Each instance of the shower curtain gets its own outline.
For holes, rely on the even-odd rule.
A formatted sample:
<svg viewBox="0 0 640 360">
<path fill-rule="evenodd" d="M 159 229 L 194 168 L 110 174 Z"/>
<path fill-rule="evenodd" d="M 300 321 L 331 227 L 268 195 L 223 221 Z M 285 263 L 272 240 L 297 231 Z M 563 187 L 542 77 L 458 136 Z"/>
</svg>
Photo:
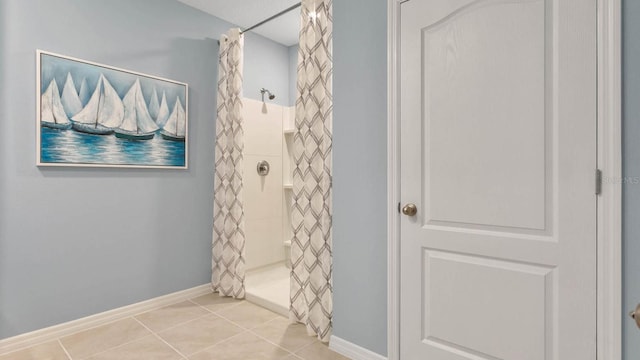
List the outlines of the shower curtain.
<svg viewBox="0 0 640 360">
<path fill-rule="evenodd" d="M 328 342 L 331 334 L 333 309 L 332 296 L 332 209 L 331 201 L 332 169 L 332 0 L 302 0 L 302 7 L 297 76 L 297 92 L 293 154 L 295 166 L 293 176 L 293 207 L 292 216 L 293 236 L 291 250 L 291 302 L 290 319 L 305 324 L 310 335 L 316 335 L 322 342 Z"/>
<path fill-rule="evenodd" d="M 231 29 L 221 37 L 219 55 L 219 75 L 217 91 L 217 108 L 215 154 L 213 238 L 212 247 L 212 288 L 222 296 L 229 296 L 240 299 L 245 297 L 244 281 L 245 277 L 245 243 L 243 189 L 243 155 L 244 141 L 242 108 L 243 37 L 238 29 Z"/>
</svg>

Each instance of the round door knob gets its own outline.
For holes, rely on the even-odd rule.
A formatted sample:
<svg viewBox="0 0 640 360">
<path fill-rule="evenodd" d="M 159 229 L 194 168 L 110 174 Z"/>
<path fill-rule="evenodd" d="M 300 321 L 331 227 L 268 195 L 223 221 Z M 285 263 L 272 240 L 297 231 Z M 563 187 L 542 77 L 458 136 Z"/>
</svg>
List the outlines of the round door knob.
<svg viewBox="0 0 640 360">
<path fill-rule="evenodd" d="M 635 310 L 630 312 L 630 317 L 634 319 L 638 327 L 640 328 L 640 305 L 639 303 Z"/>
<path fill-rule="evenodd" d="M 408 216 L 415 216 L 417 213 L 417 208 L 415 204 L 409 203 L 402 208 L 402 213 Z"/>
</svg>

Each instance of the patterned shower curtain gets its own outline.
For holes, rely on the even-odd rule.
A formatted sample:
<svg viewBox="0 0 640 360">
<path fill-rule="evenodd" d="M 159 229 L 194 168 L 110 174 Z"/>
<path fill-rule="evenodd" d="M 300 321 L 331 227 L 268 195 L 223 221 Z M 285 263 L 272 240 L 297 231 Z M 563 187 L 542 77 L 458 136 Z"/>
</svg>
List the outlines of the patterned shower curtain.
<svg viewBox="0 0 640 360">
<path fill-rule="evenodd" d="M 243 201 L 243 155 L 244 141 L 242 107 L 243 37 L 238 29 L 231 29 L 221 37 L 220 41 L 216 131 L 214 188 L 214 206 L 212 256 L 212 288 L 222 296 L 231 296 L 235 298 L 244 298 L 245 260 L 244 206 Z"/>
<path fill-rule="evenodd" d="M 332 106 L 332 0 L 303 0 L 297 74 L 297 92 L 293 154 L 295 166 L 293 174 L 293 205 L 292 216 L 293 236 L 291 250 L 292 269 L 291 274 L 291 301 L 290 316 L 292 320 L 306 324 L 309 335 L 316 335 L 322 342 L 328 342 L 331 334 L 333 308 L 332 293 Z"/>
</svg>

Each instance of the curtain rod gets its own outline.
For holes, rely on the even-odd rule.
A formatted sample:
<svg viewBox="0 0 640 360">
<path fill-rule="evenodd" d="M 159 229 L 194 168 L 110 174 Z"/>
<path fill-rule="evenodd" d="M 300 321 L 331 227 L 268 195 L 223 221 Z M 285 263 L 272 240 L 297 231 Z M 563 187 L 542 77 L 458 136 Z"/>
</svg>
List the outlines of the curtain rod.
<svg viewBox="0 0 640 360">
<path fill-rule="evenodd" d="M 252 26 L 241 31 L 241 33 L 244 33 L 254 29 L 266 23 L 283 15 L 301 6 L 301 3 L 298 3 L 294 5 L 270 17 Z"/>
</svg>

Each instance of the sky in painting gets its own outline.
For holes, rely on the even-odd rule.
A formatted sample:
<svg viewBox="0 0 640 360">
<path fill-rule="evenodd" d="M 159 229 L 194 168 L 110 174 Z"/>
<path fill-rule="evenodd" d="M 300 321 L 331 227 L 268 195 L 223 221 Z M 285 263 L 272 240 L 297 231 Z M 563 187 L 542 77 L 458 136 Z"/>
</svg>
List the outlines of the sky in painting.
<svg viewBox="0 0 640 360">
<path fill-rule="evenodd" d="M 160 103 L 163 92 L 166 93 L 168 108 L 172 109 L 177 98 L 179 98 L 184 109 L 186 106 L 185 100 L 186 96 L 186 86 L 172 82 L 157 79 L 150 76 L 140 75 L 122 70 L 114 70 L 107 67 L 72 60 L 48 54 L 42 53 L 40 61 L 41 81 L 40 90 L 43 94 L 54 77 L 60 91 L 63 89 L 68 73 L 70 73 L 73 79 L 77 91 L 79 91 L 83 79 L 86 79 L 90 95 L 94 90 L 101 74 L 103 74 L 115 89 L 122 99 L 134 83 L 136 79 L 140 79 L 143 95 L 148 106 L 154 87 L 158 95 L 158 100 Z"/>
</svg>

